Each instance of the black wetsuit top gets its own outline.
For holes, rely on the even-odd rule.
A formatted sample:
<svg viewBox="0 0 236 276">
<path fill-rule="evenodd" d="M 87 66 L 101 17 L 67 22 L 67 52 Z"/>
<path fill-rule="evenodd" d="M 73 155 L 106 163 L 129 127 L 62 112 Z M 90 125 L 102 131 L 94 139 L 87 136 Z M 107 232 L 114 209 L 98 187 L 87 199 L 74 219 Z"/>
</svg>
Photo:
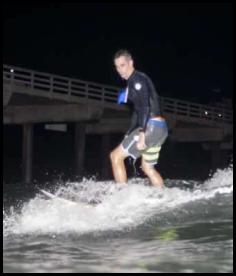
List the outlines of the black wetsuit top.
<svg viewBox="0 0 236 276">
<path fill-rule="evenodd" d="M 152 117 L 159 116 L 161 115 L 159 100 L 159 97 L 153 84 L 149 77 L 145 74 L 139 71 L 135 70 L 132 74 L 127 81 L 128 97 L 128 101 L 132 103 L 133 108 L 132 113 L 131 124 L 129 129 L 126 134 L 130 134 L 134 129 L 139 128 L 145 131 L 148 120 Z"/>
</svg>

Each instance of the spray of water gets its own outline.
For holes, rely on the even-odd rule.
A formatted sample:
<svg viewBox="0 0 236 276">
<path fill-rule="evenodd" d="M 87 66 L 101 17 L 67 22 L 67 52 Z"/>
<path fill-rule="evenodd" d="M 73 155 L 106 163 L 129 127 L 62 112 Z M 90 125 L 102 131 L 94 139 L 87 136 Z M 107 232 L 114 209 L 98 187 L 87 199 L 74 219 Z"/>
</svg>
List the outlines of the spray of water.
<svg viewBox="0 0 236 276">
<path fill-rule="evenodd" d="M 127 185 L 118 185 L 113 182 L 98 182 L 94 180 L 85 179 L 81 182 L 69 182 L 65 185 L 54 192 L 58 196 L 73 200 L 79 203 L 73 205 L 56 200 L 47 200 L 43 195 L 38 194 L 28 202 L 24 204 L 20 211 L 12 209 L 10 213 L 3 212 L 4 221 L 3 222 L 4 237 L 11 235 L 19 235 L 32 234 L 36 235 L 74 233 L 81 235 L 91 233 L 97 233 L 103 231 L 124 231 L 142 224 L 151 218 L 161 216 L 161 214 L 167 214 L 187 204 L 192 204 L 205 201 L 214 198 L 218 195 L 231 194 L 233 189 L 233 168 L 231 167 L 224 170 L 218 170 L 213 176 L 203 183 L 196 182 L 193 188 L 189 189 L 182 189 L 181 185 L 186 187 L 192 181 L 178 180 L 178 187 L 174 187 L 177 180 L 166 180 L 166 183 L 173 188 L 160 189 L 150 186 L 142 179 L 131 179 Z M 88 203 L 88 206 L 81 205 L 79 202 Z"/>
</svg>

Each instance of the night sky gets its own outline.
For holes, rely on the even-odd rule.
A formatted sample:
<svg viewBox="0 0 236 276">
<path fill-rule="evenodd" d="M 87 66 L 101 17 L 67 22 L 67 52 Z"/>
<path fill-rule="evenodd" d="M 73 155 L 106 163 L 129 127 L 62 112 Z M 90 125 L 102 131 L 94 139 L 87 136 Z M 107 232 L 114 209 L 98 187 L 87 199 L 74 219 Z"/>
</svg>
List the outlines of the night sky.
<svg viewBox="0 0 236 276">
<path fill-rule="evenodd" d="M 143 71 L 151 77 L 161 96 L 168 96 L 185 100 L 190 100 L 203 103 L 218 100 L 224 97 L 232 97 L 233 38 L 233 8 L 231 3 L 191 4 L 98 4 L 64 4 L 5 4 L 3 12 L 4 19 L 3 32 L 3 63 L 55 74 L 119 86 L 123 85 L 113 67 L 113 55 L 119 48 L 126 48 L 130 50 L 134 57 L 136 69 Z"/>
</svg>

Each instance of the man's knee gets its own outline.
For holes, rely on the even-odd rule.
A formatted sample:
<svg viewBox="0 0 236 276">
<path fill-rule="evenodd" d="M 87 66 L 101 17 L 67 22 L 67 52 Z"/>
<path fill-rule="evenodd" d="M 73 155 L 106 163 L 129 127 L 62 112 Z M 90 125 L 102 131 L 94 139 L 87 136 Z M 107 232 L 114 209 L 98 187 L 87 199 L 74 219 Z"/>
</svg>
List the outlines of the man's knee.
<svg viewBox="0 0 236 276">
<path fill-rule="evenodd" d="M 120 161 L 124 160 L 124 156 L 123 155 L 118 148 L 114 149 L 110 154 L 110 158 L 113 163 L 116 163 Z"/>
<path fill-rule="evenodd" d="M 144 173 L 148 175 L 148 174 L 154 170 L 154 169 L 153 165 L 146 163 L 143 159 L 141 167 Z"/>
<path fill-rule="evenodd" d="M 113 161 L 117 159 L 117 155 L 115 150 L 114 150 L 110 152 L 110 160 L 113 162 L 115 162 Z"/>
</svg>

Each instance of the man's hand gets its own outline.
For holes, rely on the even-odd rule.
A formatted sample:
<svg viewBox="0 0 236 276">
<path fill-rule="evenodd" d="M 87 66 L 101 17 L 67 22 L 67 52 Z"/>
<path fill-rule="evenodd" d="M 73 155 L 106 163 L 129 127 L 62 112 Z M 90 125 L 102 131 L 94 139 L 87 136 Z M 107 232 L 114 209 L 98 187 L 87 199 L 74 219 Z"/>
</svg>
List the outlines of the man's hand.
<svg viewBox="0 0 236 276">
<path fill-rule="evenodd" d="M 145 143 L 145 133 L 144 132 L 140 132 L 139 137 L 139 139 L 136 145 L 138 150 L 143 150 L 147 147 Z"/>
</svg>

